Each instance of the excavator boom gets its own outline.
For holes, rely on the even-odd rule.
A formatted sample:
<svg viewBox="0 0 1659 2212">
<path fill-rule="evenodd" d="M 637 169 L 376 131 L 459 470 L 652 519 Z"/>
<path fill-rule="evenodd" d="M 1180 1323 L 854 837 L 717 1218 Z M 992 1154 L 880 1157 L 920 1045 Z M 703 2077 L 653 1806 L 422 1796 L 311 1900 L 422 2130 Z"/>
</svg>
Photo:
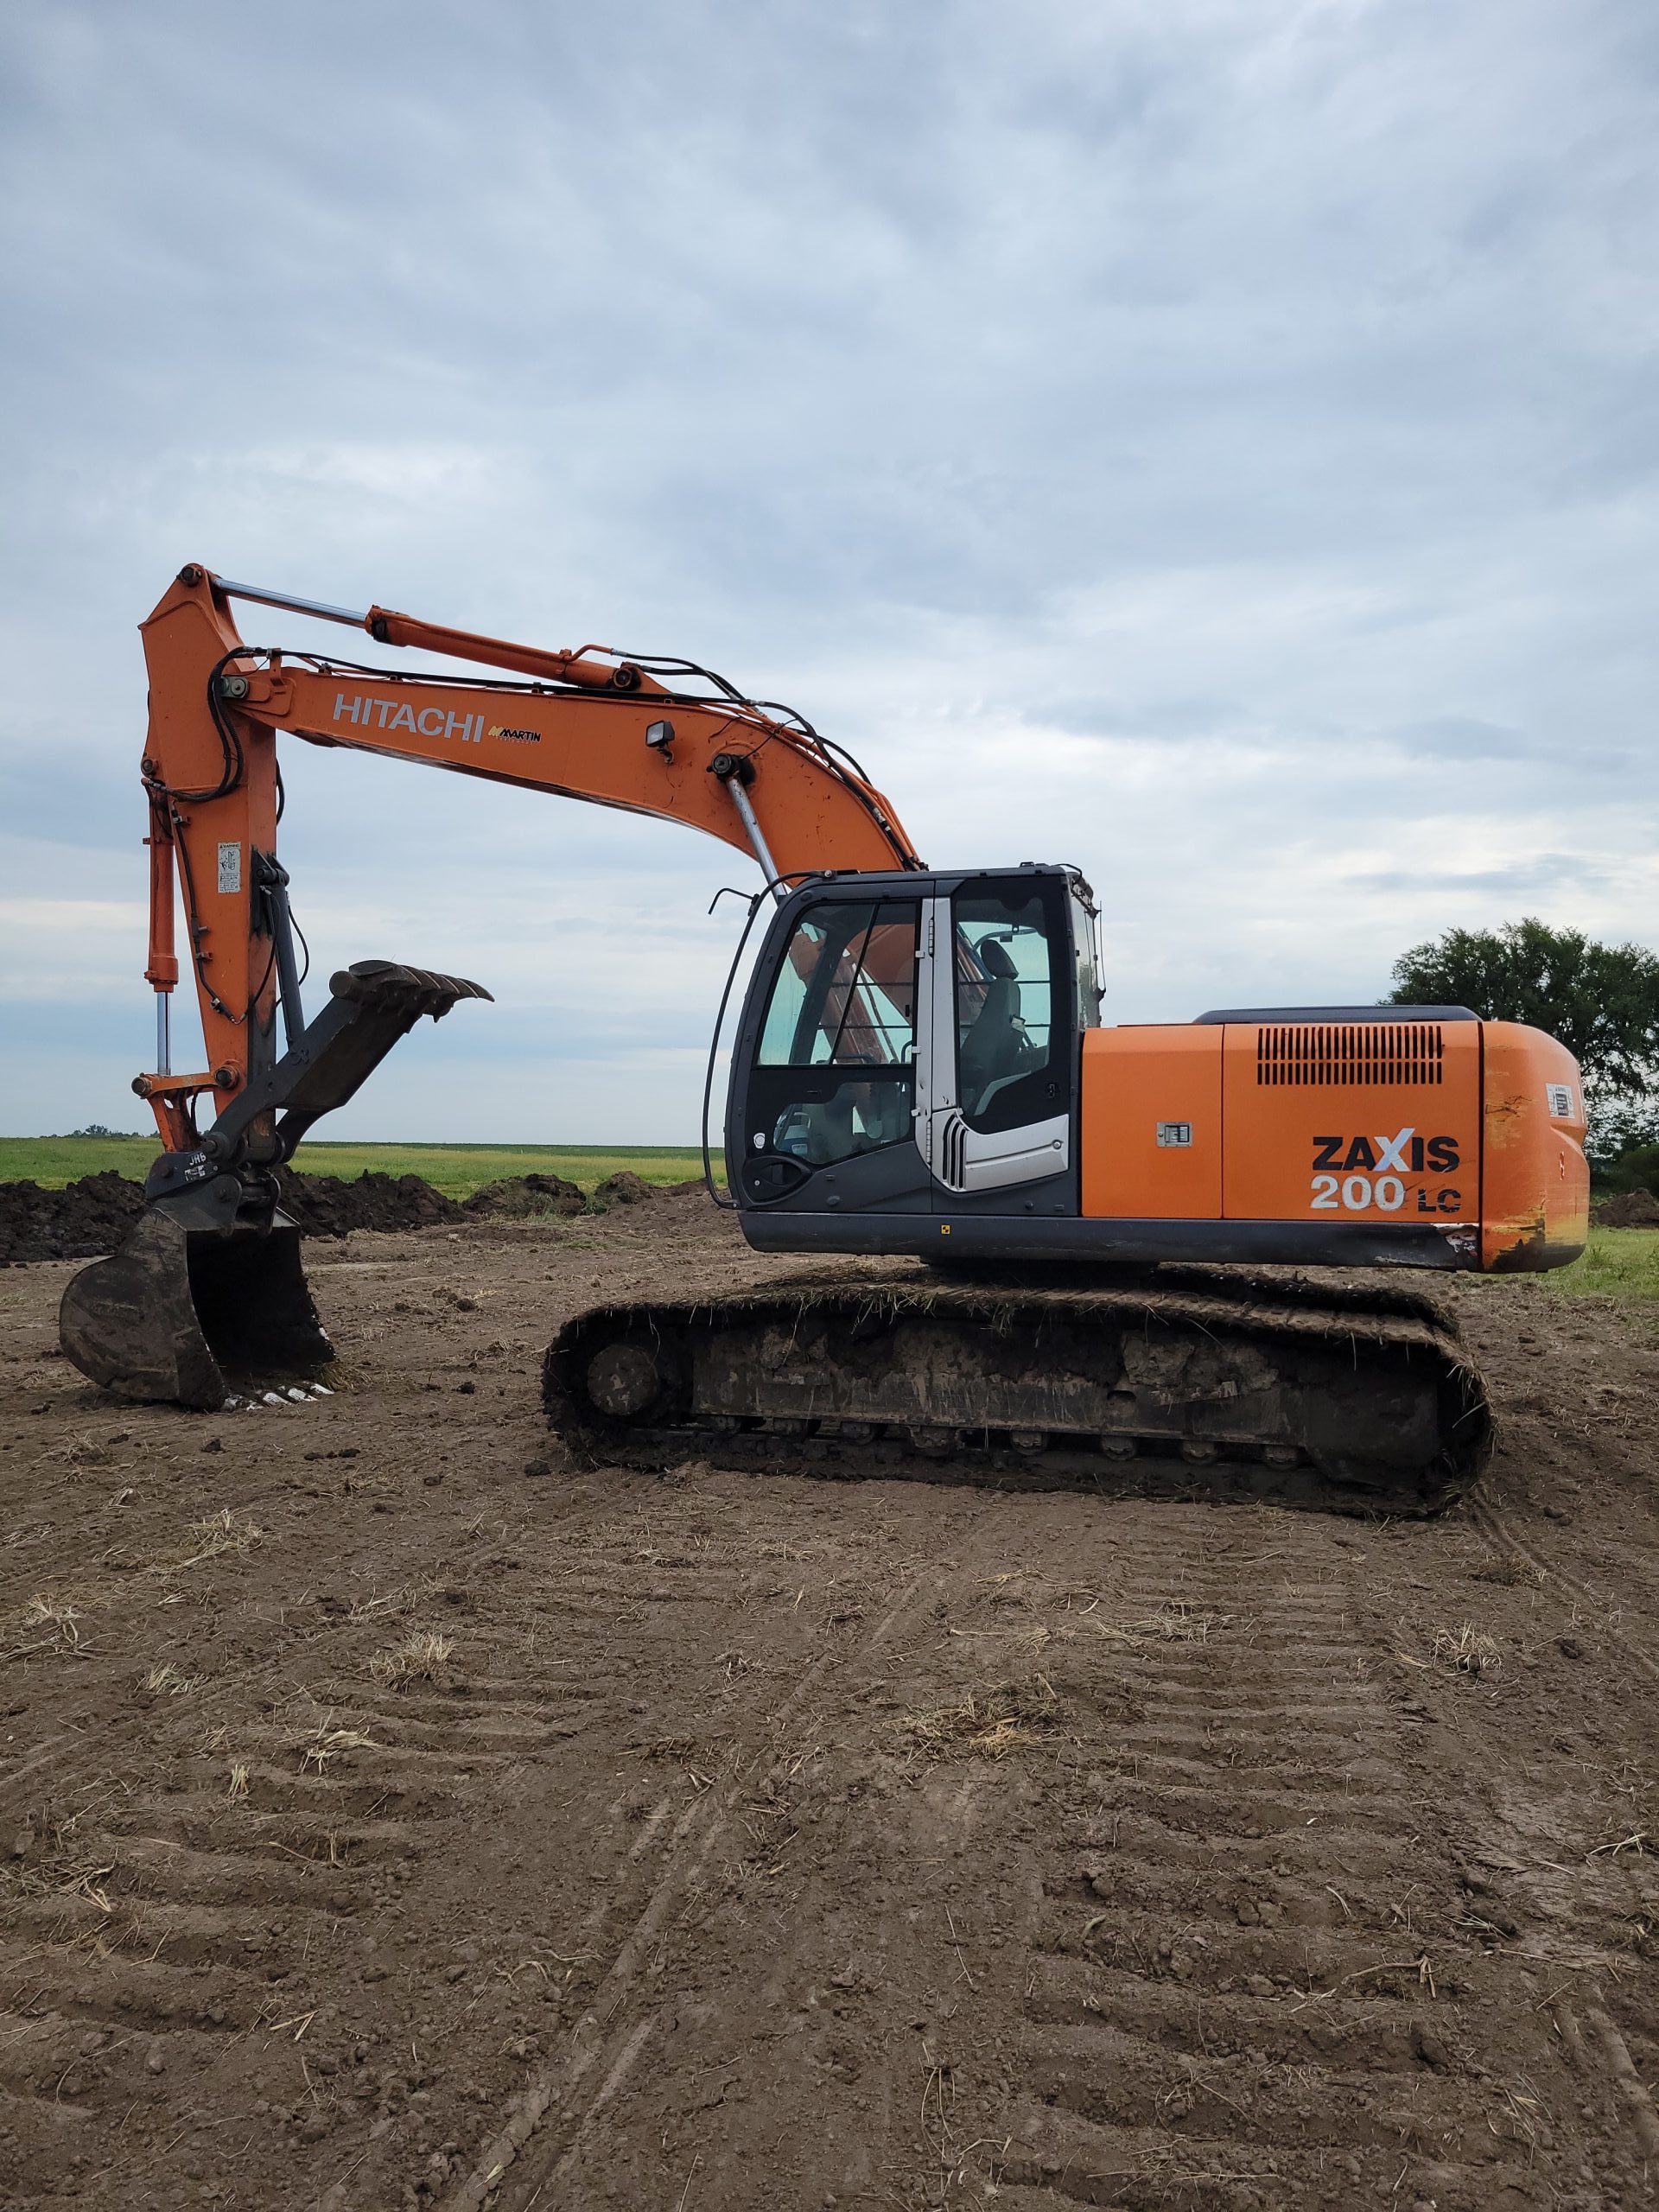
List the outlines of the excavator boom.
<svg viewBox="0 0 1659 2212">
<path fill-rule="evenodd" d="M 159 999 L 157 1065 L 146 1090 L 170 1149 L 188 1144 L 193 1100 L 211 1090 L 219 1110 L 268 1069 L 284 938 L 276 855 L 278 735 L 432 765 L 483 779 L 684 823 L 756 857 L 769 881 L 781 886 L 812 872 L 917 867 L 916 853 L 887 798 L 798 717 L 755 703 L 690 663 L 633 659 L 595 645 L 560 653 L 493 639 L 376 607 L 360 613 L 226 581 L 188 565 L 142 627 L 149 675 L 150 720 L 143 772 L 151 813 L 150 982 Z M 244 644 L 231 617 L 234 598 L 359 628 L 377 641 L 518 672 L 524 682 L 402 671 Z M 165 1001 L 179 978 L 175 936 L 175 875 L 183 899 L 207 1051 L 205 1070 L 181 1078 L 170 1071 Z"/>
</svg>

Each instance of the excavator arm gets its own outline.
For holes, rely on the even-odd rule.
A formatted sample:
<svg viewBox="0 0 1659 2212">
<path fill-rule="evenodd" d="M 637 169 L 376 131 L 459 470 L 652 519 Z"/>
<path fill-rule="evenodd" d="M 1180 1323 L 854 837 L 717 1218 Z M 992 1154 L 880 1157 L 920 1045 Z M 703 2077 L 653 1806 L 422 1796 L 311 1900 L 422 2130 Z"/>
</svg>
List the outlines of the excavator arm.
<svg viewBox="0 0 1659 2212">
<path fill-rule="evenodd" d="M 920 868 L 891 806 L 854 764 L 788 709 L 752 700 L 694 663 L 623 655 L 596 645 L 558 653 L 433 625 L 378 607 L 359 613 L 229 582 L 188 565 L 143 626 L 151 709 L 142 772 L 149 809 L 149 948 L 146 975 L 157 997 L 156 1065 L 133 1083 L 152 1108 L 165 1149 L 146 1179 L 144 1214 L 122 1250 L 73 1278 L 60 1310 L 63 1347 L 86 1374 L 127 1395 L 213 1407 L 226 1400 L 228 1376 L 318 1377 L 334 1357 L 309 1296 L 276 1173 L 317 1119 L 346 1102 L 416 1020 L 487 993 L 474 982 L 384 960 L 362 961 L 332 976 L 328 1001 L 308 1022 L 277 832 L 282 810 L 278 737 L 370 752 L 687 823 L 753 855 L 779 899 L 810 874 Z M 404 672 L 327 655 L 245 644 L 231 617 L 237 598 L 364 630 L 377 642 L 483 666 L 490 674 Z M 207 1065 L 182 1074 L 171 1068 L 169 1005 L 183 967 L 194 981 Z M 175 915 L 182 905 L 187 938 L 178 945 Z"/>
<path fill-rule="evenodd" d="M 276 830 L 281 810 L 278 736 L 369 752 L 683 823 L 751 854 L 779 893 L 807 874 L 920 866 L 891 804 L 848 759 L 786 709 L 753 701 L 691 663 L 623 656 L 597 645 L 556 652 L 475 635 L 376 607 L 359 613 L 228 582 L 189 565 L 142 626 L 150 679 L 150 721 L 143 772 L 150 810 L 149 981 L 157 996 L 157 1065 L 134 1086 L 149 1100 L 168 1149 L 181 1153 L 196 1143 L 196 1102 L 211 1091 L 220 1115 L 268 1082 L 276 1062 L 275 1016 L 280 997 L 290 1050 L 303 1027 Z M 493 675 L 408 673 L 321 655 L 245 645 L 231 615 L 237 598 L 359 628 L 378 642 L 482 665 Z M 208 1066 L 179 1076 L 170 1067 L 168 1000 L 181 976 L 174 918 L 181 890 Z M 436 1013 L 447 979 L 427 977 L 412 992 Z"/>
</svg>

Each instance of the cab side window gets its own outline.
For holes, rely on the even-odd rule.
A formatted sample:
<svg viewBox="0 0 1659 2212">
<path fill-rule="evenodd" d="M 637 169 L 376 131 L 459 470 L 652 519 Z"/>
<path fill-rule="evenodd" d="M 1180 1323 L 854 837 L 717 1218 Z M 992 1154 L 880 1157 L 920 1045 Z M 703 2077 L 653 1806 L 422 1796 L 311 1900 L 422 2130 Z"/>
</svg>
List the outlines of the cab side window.
<svg viewBox="0 0 1659 2212">
<path fill-rule="evenodd" d="M 998 893 L 958 893 L 953 903 L 958 1097 L 969 1126 L 988 1132 L 1021 1127 L 1065 1111 L 1070 1098 L 1070 946 L 1057 901 L 1040 887 L 1011 886 Z"/>
</svg>

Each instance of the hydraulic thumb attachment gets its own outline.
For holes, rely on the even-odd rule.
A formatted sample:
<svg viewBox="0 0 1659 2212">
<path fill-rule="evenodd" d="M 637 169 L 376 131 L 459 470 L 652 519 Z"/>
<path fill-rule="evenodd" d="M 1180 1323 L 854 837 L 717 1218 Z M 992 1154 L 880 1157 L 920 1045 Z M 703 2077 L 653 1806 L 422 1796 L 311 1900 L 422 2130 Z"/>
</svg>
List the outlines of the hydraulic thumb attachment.
<svg viewBox="0 0 1659 2212">
<path fill-rule="evenodd" d="M 334 1357 L 304 1281 L 296 1224 L 282 1211 L 277 1172 L 318 1117 L 346 1103 L 422 1015 L 440 1019 L 461 999 L 489 999 L 492 994 L 471 981 L 372 960 L 334 975 L 328 1005 L 294 1038 L 281 1059 L 234 1098 L 194 1147 L 159 1157 L 146 1179 L 144 1215 L 118 1253 L 84 1270 L 67 1285 L 60 1312 L 60 1337 L 67 1356 L 90 1379 L 125 1396 L 215 1409 L 238 1387 L 257 1388 L 321 1376 Z"/>
</svg>

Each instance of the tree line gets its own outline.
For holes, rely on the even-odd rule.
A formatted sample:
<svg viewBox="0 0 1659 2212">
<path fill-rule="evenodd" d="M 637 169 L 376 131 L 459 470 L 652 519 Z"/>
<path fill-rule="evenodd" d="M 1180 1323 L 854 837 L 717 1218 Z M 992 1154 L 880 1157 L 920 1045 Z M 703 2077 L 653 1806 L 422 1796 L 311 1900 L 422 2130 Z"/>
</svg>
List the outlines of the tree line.
<svg viewBox="0 0 1659 2212">
<path fill-rule="evenodd" d="M 1462 1004 L 1483 1018 L 1524 1022 L 1554 1034 L 1574 1054 L 1582 1069 L 1590 1129 L 1589 1151 L 1599 1179 L 1617 1186 L 1659 1188 L 1659 955 L 1633 944 L 1605 945 L 1573 929 L 1556 930 L 1531 917 L 1491 931 L 1451 930 L 1436 941 L 1413 947 L 1395 963 L 1388 1004 Z"/>
</svg>

